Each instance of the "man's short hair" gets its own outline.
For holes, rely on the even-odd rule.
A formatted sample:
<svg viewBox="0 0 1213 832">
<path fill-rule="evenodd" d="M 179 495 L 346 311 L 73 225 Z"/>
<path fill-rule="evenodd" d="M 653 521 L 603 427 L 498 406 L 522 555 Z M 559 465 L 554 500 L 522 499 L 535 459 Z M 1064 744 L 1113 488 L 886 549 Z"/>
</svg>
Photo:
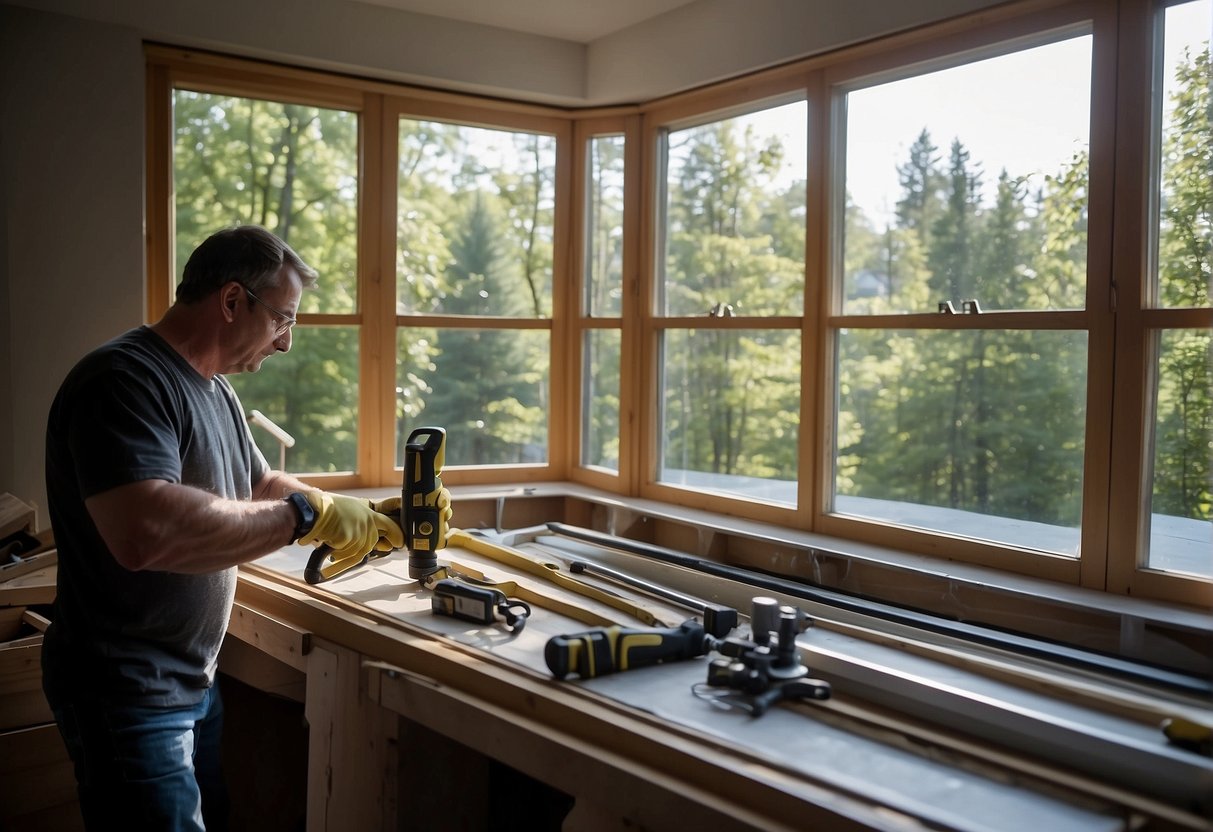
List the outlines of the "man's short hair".
<svg viewBox="0 0 1213 832">
<path fill-rule="evenodd" d="M 280 272 L 285 265 L 290 265 L 297 271 L 305 287 L 315 286 L 317 271 L 305 263 L 289 245 L 261 226 L 245 225 L 219 231 L 211 235 L 193 251 L 184 267 L 182 280 L 176 290 L 176 300 L 188 304 L 198 301 L 212 294 L 231 281 L 237 281 L 253 293 L 278 285 Z"/>
</svg>

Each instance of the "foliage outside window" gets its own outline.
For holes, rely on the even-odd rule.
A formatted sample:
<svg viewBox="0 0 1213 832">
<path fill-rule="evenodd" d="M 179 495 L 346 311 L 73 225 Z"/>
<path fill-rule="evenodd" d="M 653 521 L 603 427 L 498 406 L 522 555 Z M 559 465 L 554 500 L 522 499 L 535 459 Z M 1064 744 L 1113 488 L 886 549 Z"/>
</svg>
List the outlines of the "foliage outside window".
<svg viewBox="0 0 1213 832">
<path fill-rule="evenodd" d="M 663 236 L 658 312 L 669 319 L 699 318 L 699 326 L 669 322 L 663 332 L 660 353 L 660 482 L 795 506 L 800 398 L 800 327 L 804 304 L 807 103 L 799 101 L 666 133 Z M 744 318 L 754 329 L 732 328 L 729 319 Z"/>
<path fill-rule="evenodd" d="M 398 343 L 397 465 L 402 465 L 402 437 L 421 424 L 443 425 L 447 430 L 447 465 L 508 465 L 542 463 L 548 459 L 550 328 L 552 310 L 555 165 L 556 141 L 552 136 L 400 118 L 397 194 L 397 313 L 415 318 L 400 329 Z M 531 319 L 542 329 L 496 328 L 490 321 L 496 318 Z M 426 326 L 426 316 L 461 316 L 464 327 Z"/>
<path fill-rule="evenodd" d="M 584 332 L 581 347 L 581 465 L 619 472 L 622 338 L 620 318 L 623 311 L 624 163 L 625 138 L 620 135 L 598 135 L 587 140 L 586 201 L 584 213 L 585 243 L 581 317 L 597 321 L 612 320 L 611 328 L 594 328 Z"/>
<path fill-rule="evenodd" d="M 839 329 L 834 510 L 840 513 L 1077 557 L 1082 511 L 1087 355 L 1085 331 L 1044 331 L 1039 313 L 1029 324 L 1009 328 L 1007 317 L 980 317 L 987 312 L 1083 309 L 1087 284 L 1086 219 L 1091 37 L 1081 36 L 846 93 L 846 217 L 843 246 L 843 311 L 867 317 L 865 324 Z M 939 322 L 906 329 L 897 321 L 908 313 L 934 314 Z M 1050 131 L 1037 128 L 1046 105 Z"/>
<path fill-rule="evenodd" d="M 1163 15 L 1163 49 L 1159 66 L 1161 94 L 1158 107 L 1157 223 L 1155 227 L 1155 277 L 1150 287 L 1155 306 L 1170 310 L 1209 308 L 1213 255 L 1213 127 L 1210 122 L 1211 88 L 1210 33 L 1213 28 L 1213 1 L 1201 0 L 1167 8 Z M 1153 454 L 1144 470 L 1150 471 L 1151 499 L 1148 565 L 1154 569 L 1213 577 L 1213 561 L 1209 547 L 1213 525 L 1213 369 L 1213 337 L 1208 329 L 1169 328 L 1155 331 L 1149 341 L 1155 367 L 1153 391 Z"/>
<path fill-rule="evenodd" d="M 178 89 L 173 94 L 174 141 L 173 156 L 176 262 L 172 273 L 178 277 L 191 251 L 216 229 L 241 224 L 259 224 L 278 234 L 320 273 L 318 287 L 303 294 L 300 313 L 349 314 L 357 308 L 358 115 L 345 111 Z M 297 440 L 286 452 L 286 465 L 290 471 L 311 473 L 355 470 L 358 432 L 358 332 L 353 326 L 313 327 L 304 319 L 293 331 L 292 352 L 266 362 L 262 371 L 229 376 L 247 411 L 259 410 Z M 272 464 L 278 465 L 280 447 L 275 439 L 254 426 L 254 438 Z"/>
</svg>

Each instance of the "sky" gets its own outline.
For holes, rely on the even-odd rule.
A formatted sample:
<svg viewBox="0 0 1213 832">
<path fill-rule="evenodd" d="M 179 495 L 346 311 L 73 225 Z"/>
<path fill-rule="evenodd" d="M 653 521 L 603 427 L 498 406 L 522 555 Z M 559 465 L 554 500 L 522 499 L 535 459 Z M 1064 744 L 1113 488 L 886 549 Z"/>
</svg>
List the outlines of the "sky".
<svg viewBox="0 0 1213 832">
<path fill-rule="evenodd" d="M 1076 153 L 1089 145 L 1091 60 L 1092 38 L 1082 33 L 1060 41 L 948 69 L 850 91 L 847 97 L 847 188 L 858 205 L 879 224 L 890 218 L 900 193 L 896 166 L 907 161 L 909 149 L 925 126 L 945 166 L 953 139 L 959 138 L 970 153 L 970 165 L 981 164 L 986 197 L 992 197 L 999 173 L 1004 168 L 1013 176 L 1030 176 L 1036 186 L 1044 175 L 1057 173 Z M 1169 81 L 1182 48 L 1207 44 L 1213 24 L 1213 0 L 1200 0 L 1167 9 L 1163 80 Z M 753 123 L 761 132 L 779 135 L 789 148 L 807 146 L 807 108 L 800 102 L 737 118 L 742 124 Z M 791 154 L 786 180 L 804 177 L 805 164 L 801 154 Z"/>
</svg>

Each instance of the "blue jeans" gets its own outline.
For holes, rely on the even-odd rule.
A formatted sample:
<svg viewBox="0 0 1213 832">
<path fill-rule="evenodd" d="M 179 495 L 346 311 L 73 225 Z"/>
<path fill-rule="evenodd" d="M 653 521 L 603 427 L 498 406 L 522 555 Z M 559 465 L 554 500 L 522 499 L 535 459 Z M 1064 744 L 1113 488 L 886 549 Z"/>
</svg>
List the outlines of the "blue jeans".
<svg viewBox="0 0 1213 832">
<path fill-rule="evenodd" d="M 211 687 L 197 706 L 177 708 L 157 708 L 102 705 L 82 697 L 53 706 L 55 718 L 74 764 L 83 819 L 89 830 L 226 830 L 228 802 L 220 771 L 220 743 L 224 710 L 217 687 Z"/>
</svg>

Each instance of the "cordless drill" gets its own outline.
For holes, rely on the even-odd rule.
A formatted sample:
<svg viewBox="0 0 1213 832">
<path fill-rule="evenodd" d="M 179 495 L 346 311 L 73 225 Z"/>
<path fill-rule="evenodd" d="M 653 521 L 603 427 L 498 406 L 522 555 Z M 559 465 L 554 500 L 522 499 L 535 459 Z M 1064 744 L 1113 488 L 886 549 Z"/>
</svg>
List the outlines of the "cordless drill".
<svg viewBox="0 0 1213 832">
<path fill-rule="evenodd" d="M 441 474 L 445 459 L 446 431 L 439 427 L 424 427 L 413 430 L 406 441 L 401 506 L 401 526 L 405 536 L 405 545 L 408 552 L 408 571 L 410 579 L 423 580 L 439 570 L 436 551 L 445 547 L 447 527 L 438 500 L 442 487 Z"/>
<path fill-rule="evenodd" d="M 442 486 L 439 475 L 444 464 L 445 430 L 439 427 L 424 427 L 413 430 L 406 443 L 400 514 L 392 517 L 400 524 L 405 536 L 405 547 L 408 551 L 409 576 L 413 579 L 423 578 L 438 571 L 435 551 L 446 546 L 447 526 L 437 502 Z M 304 570 L 305 581 L 310 584 L 321 583 L 391 553 L 377 550 L 335 561 L 331 559 L 331 547 L 324 544 L 313 551 Z"/>
</svg>

